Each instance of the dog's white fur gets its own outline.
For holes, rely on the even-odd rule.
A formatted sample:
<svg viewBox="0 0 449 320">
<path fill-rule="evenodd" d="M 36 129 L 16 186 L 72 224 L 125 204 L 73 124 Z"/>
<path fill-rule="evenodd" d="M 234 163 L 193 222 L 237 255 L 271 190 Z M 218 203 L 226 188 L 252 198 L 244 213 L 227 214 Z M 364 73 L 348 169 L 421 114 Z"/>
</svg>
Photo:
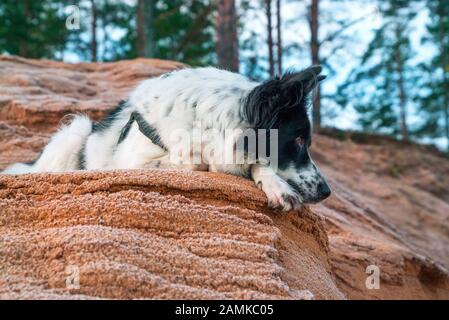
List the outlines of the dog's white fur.
<svg viewBox="0 0 449 320">
<path fill-rule="evenodd" d="M 42 153 L 35 163 L 31 165 L 20 163 L 14 164 L 6 169 L 3 173 L 10 174 L 18 174 L 42 172 L 63 172 L 77 169 L 79 152 L 92 130 L 92 124 L 90 118 L 83 116 L 76 116 L 70 125 L 61 127 L 58 132 L 54 135 L 52 137 Z"/>
<path fill-rule="evenodd" d="M 205 136 L 210 130 L 240 129 L 244 130 L 250 126 L 242 116 L 242 101 L 258 83 L 251 81 L 244 76 L 210 67 L 193 69 L 184 69 L 143 81 L 128 97 L 126 107 L 121 110 L 112 123 L 101 130 L 93 131 L 93 123 L 86 117 L 77 115 L 69 126 L 63 126 L 52 138 L 36 162 L 32 165 L 14 164 L 2 173 L 17 174 L 39 172 L 65 172 L 79 169 L 79 154 L 84 147 L 85 170 L 130 169 L 156 167 L 165 168 L 177 168 L 182 167 L 192 170 L 205 170 L 228 173 L 241 176 L 251 176 L 259 187 L 265 192 L 272 207 L 281 207 L 287 211 L 301 205 L 301 197 L 284 179 L 270 168 L 261 164 L 238 164 L 234 165 L 214 163 L 203 154 L 203 165 L 194 164 L 185 166 L 170 161 L 167 151 L 155 144 L 139 131 L 137 123 L 133 123 L 125 140 L 117 145 L 118 139 L 132 112 L 138 111 L 148 123 L 156 129 L 164 145 L 170 148 L 173 144 L 170 137 L 175 130 L 184 129 L 191 132 L 195 122 L 200 121 Z M 203 150 L 210 147 L 217 153 L 233 152 L 233 145 L 224 145 L 222 140 L 212 140 L 202 146 Z"/>
</svg>

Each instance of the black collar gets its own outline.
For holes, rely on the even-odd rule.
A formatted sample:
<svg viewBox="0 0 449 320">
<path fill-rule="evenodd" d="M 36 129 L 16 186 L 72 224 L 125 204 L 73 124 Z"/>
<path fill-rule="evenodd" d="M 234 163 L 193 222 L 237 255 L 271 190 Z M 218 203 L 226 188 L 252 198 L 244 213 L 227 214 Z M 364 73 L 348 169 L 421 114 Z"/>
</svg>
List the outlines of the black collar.
<svg viewBox="0 0 449 320">
<path fill-rule="evenodd" d="M 138 125 L 140 131 L 149 139 L 155 144 L 162 148 L 163 150 L 168 151 L 165 145 L 162 143 L 161 138 L 156 129 L 152 126 L 143 118 L 141 114 L 136 111 L 131 113 L 130 118 L 126 124 L 121 131 L 120 137 L 119 138 L 117 144 L 119 144 L 126 138 L 128 134 L 132 124 L 136 121 Z"/>
</svg>

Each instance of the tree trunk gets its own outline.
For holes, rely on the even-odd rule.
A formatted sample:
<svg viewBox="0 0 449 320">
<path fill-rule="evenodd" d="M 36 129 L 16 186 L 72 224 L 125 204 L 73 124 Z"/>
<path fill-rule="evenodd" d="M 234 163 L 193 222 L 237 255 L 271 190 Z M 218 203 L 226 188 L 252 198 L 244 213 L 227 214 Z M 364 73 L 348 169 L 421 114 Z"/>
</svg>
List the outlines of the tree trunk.
<svg viewBox="0 0 449 320">
<path fill-rule="evenodd" d="M 402 68 L 397 71 L 399 72 L 398 83 L 397 83 L 399 91 L 400 113 L 400 128 L 402 140 L 406 141 L 409 140 L 408 128 L 407 123 L 407 118 L 406 101 L 404 85 L 404 80 Z"/>
<path fill-rule="evenodd" d="M 319 55 L 320 45 L 318 37 L 319 23 L 319 0 L 312 0 L 310 11 L 310 20 L 309 20 L 311 35 L 310 47 L 312 64 L 315 65 L 320 65 L 320 59 Z M 318 132 L 321 127 L 321 100 L 320 87 L 318 84 L 315 94 L 313 98 L 313 109 L 312 113 L 313 123 L 313 131 Z"/>
<path fill-rule="evenodd" d="M 272 9 L 271 11 L 272 4 L 272 0 L 265 0 L 265 5 L 267 21 L 267 40 L 269 59 L 269 72 L 270 78 L 274 78 L 274 62 L 273 45 L 272 24 Z"/>
<path fill-rule="evenodd" d="M 398 75 L 397 86 L 398 86 L 399 102 L 399 113 L 400 111 L 399 120 L 399 124 L 402 140 L 406 141 L 409 140 L 409 136 L 407 122 L 407 113 L 406 106 L 407 102 L 404 85 L 404 64 L 401 51 L 401 34 L 402 36 L 401 28 L 399 24 L 397 24 L 395 30 L 396 40 L 397 42 L 395 48 L 396 71 Z"/>
<path fill-rule="evenodd" d="M 442 52 L 442 56 L 443 78 L 443 87 L 447 90 L 444 90 L 443 99 L 443 104 L 442 109 L 443 107 L 444 121 L 444 131 L 445 133 L 447 153 L 449 154 L 449 76 L 448 72 L 444 66 L 449 65 L 449 59 L 445 58 L 448 56 L 447 53 L 447 48 L 445 47 L 441 47 Z M 439 42 L 442 43 L 444 42 Z"/>
<path fill-rule="evenodd" d="M 445 40 L 446 34 L 444 25 L 441 19 L 446 16 L 446 12 L 445 7 L 442 1 L 440 1 L 437 10 L 440 21 L 439 26 L 438 38 L 440 46 L 439 49 L 441 52 L 441 63 L 443 74 L 443 88 L 445 88 L 443 96 L 443 102 L 444 126 L 444 131 L 445 133 L 447 153 L 449 153 L 449 70 L 447 70 L 449 63 L 449 51 L 448 47 L 444 45 L 446 42 Z"/>
<path fill-rule="evenodd" d="M 445 46 L 443 49 L 442 47 L 443 53 L 443 68 L 444 86 L 447 89 L 444 91 L 444 95 L 443 99 L 444 99 L 443 105 L 445 120 L 445 126 L 444 124 L 445 130 L 445 134 L 447 145 L 447 151 L 449 154 L 449 79 L 448 72 L 445 68 L 444 66 L 448 65 L 449 61 L 446 57 L 448 56 L 447 53 L 447 49 Z"/>
<path fill-rule="evenodd" d="M 146 31 L 146 40 L 145 53 L 145 57 L 155 57 L 156 55 L 155 30 L 154 19 L 155 21 L 154 12 L 154 0 L 146 0 L 145 9 Z"/>
<path fill-rule="evenodd" d="M 282 22 L 281 17 L 281 0 L 277 0 L 276 2 L 277 12 L 276 11 L 277 15 L 276 14 L 277 20 L 277 72 L 279 76 L 282 75 L 282 70 L 283 72 L 282 65 L 282 57 L 283 53 L 282 42 L 281 26 Z"/>
<path fill-rule="evenodd" d="M 399 94 L 400 108 L 400 127 L 402 140 L 406 141 L 409 140 L 409 136 L 407 122 L 406 98 L 405 96 L 404 81 L 402 69 L 399 74 L 398 83 Z"/>
<path fill-rule="evenodd" d="M 237 18 L 234 0 L 216 0 L 218 12 L 216 20 L 216 24 L 217 42 L 216 49 L 218 61 L 218 67 L 235 72 L 238 72 L 239 68 L 238 38 L 237 35 Z"/>
<path fill-rule="evenodd" d="M 445 132 L 447 147 L 447 151 L 449 154 L 449 100 L 447 95 L 446 93 L 445 100 L 444 112 L 445 116 Z"/>
<path fill-rule="evenodd" d="M 137 3 L 137 13 L 136 11 L 137 17 L 136 18 L 137 24 L 137 42 L 136 46 L 137 50 L 137 54 L 140 58 L 145 56 L 146 40 L 147 39 L 146 35 L 146 31 L 147 27 L 146 28 L 145 13 L 145 0 L 138 0 Z"/>
<path fill-rule="evenodd" d="M 97 9 L 95 4 L 95 0 L 91 0 L 91 12 L 92 16 L 91 25 L 91 61 L 96 63 L 97 59 L 97 34 L 96 36 L 97 30 Z"/>
<path fill-rule="evenodd" d="M 27 56 L 28 58 L 28 53 L 27 40 L 22 37 L 19 37 L 19 55 L 26 58 Z M 25 21 L 27 21 L 24 23 L 28 24 L 30 19 L 31 19 L 30 14 L 30 5 L 29 0 L 25 0 L 23 5 L 24 13 L 23 11 Z"/>
<path fill-rule="evenodd" d="M 137 28 L 137 37 L 136 41 L 137 55 L 140 57 L 155 57 L 156 51 L 155 39 L 154 24 L 154 0 L 138 0 L 137 5 L 136 14 Z"/>
</svg>

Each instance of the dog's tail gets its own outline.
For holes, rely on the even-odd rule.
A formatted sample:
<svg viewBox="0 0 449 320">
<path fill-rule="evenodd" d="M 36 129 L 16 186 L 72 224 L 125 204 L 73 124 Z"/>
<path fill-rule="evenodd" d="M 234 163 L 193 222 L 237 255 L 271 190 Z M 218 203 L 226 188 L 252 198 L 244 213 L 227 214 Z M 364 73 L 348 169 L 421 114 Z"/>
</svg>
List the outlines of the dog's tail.
<svg viewBox="0 0 449 320">
<path fill-rule="evenodd" d="M 92 130 L 92 122 L 87 116 L 77 115 L 69 125 L 61 127 L 57 133 L 52 137 L 37 160 L 30 163 L 16 163 L 5 169 L 2 173 L 7 174 L 19 174 L 39 172 L 61 172 L 75 170 L 79 169 L 79 154 Z"/>
</svg>

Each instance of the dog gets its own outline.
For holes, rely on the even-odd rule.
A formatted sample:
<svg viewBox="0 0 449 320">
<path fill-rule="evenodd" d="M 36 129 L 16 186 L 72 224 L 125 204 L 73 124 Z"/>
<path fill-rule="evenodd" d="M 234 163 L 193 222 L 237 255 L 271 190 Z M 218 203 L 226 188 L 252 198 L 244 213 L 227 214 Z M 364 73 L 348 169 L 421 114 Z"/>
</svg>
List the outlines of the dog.
<svg viewBox="0 0 449 320">
<path fill-rule="evenodd" d="M 253 179 L 257 187 L 265 192 L 270 207 L 288 211 L 309 203 L 316 203 L 328 197 L 332 191 L 308 153 L 311 145 L 311 126 L 307 113 L 308 96 L 325 77 L 320 66 L 312 66 L 299 72 L 288 72 L 281 76 L 261 83 L 255 82 L 239 74 L 211 67 L 179 69 L 142 82 L 114 109 L 101 122 L 93 122 L 85 115 L 75 115 L 71 123 L 62 127 L 52 137 L 38 158 L 30 163 L 17 163 L 7 168 L 3 173 L 16 174 L 43 172 L 64 172 L 76 170 L 101 170 L 154 168 L 179 169 L 222 172 Z M 241 150 L 244 160 L 238 163 L 214 161 L 222 156 L 235 156 Z M 200 138 L 182 139 L 195 132 L 198 125 Z M 191 157 L 189 162 L 175 156 L 184 153 Z M 222 138 L 224 131 L 232 131 L 227 140 Z M 259 144 L 263 139 L 270 155 Z M 174 141 L 174 132 L 181 132 Z M 248 134 L 252 130 L 255 134 Z"/>
</svg>

